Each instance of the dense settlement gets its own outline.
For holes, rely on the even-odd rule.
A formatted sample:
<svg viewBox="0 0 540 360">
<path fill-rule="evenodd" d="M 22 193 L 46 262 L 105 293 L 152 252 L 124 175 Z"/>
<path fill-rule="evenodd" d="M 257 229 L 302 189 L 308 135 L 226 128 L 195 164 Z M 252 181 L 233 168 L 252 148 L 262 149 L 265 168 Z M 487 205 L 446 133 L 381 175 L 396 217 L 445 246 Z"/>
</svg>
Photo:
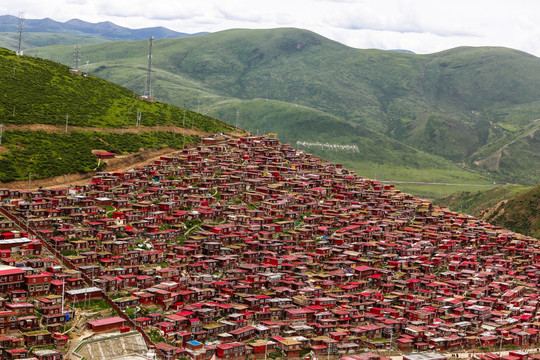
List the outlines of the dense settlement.
<svg viewBox="0 0 540 360">
<path fill-rule="evenodd" d="M 540 343 L 539 295 L 540 241 L 502 229 L 472 217 L 441 208 L 372 179 L 363 178 L 337 164 L 329 163 L 265 136 L 215 137 L 204 138 L 197 147 L 183 149 L 178 155 L 164 157 L 146 166 L 122 172 L 99 172 L 87 185 L 53 189 L 23 190 L 1 189 L 0 250 L 0 343 L 3 359 L 35 358 L 41 360 L 62 360 L 70 337 L 64 333 L 77 319 L 76 306 L 103 298 L 118 314 L 89 321 L 83 325 L 93 332 L 140 330 L 145 334 L 158 331 L 160 342 L 144 337 L 164 358 L 219 359 L 263 358 L 276 353 L 293 359 L 308 354 L 321 357 L 330 355 L 347 359 L 377 360 L 390 347 L 403 353 L 477 350 L 512 346 L 522 350 Z M 514 351 L 505 360 L 527 359 L 527 352 Z M 494 354 L 476 356 L 486 360 L 500 359 Z M 53 345 L 55 350 L 32 350 L 43 345 Z"/>
</svg>

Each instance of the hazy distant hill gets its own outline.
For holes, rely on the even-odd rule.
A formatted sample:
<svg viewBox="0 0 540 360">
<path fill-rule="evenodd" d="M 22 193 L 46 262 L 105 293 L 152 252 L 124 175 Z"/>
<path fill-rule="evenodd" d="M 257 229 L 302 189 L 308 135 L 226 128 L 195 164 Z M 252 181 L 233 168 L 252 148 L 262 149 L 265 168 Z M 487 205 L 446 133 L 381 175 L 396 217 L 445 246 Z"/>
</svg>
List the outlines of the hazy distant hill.
<svg viewBox="0 0 540 360">
<path fill-rule="evenodd" d="M 140 40 L 149 38 L 152 34 L 156 39 L 169 38 L 179 38 L 183 37 L 203 34 L 204 33 L 190 34 L 178 32 L 162 27 L 154 27 L 148 28 L 132 29 L 120 26 L 108 21 L 96 23 L 92 23 L 77 19 L 72 19 L 65 22 L 58 22 L 48 18 L 43 19 L 24 19 L 24 30 L 23 34 L 32 33 L 58 33 L 82 36 L 90 36 L 97 37 L 108 40 Z M 10 15 L 2 15 L 0 18 L 0 32 L 17 32 L 18 26 L 18 17 Z"/>
<path fill-rule="evenodd" d="M 179 38 L 189 36 L 199 35 L 205 33 L 190 34 L 178 32 L 162 27 L 157 27 L 134 29 L 123 27 L 110 22 L 91 23 L 77 19 L 73 19 L 65 22 L 58 22 L 48 18 L 43 19 L 25 19 L 22 43 L 23 50 L 38 47 L 50 45 L 73 45 L 77 43 L 96 43 L 108 41 L 125 40 L 129 41 L 147 39 L 153 35 L 156 39 L 171 38 Z M 0 18 L 0 47 L 15 49 L 18 45 L 18 17 L 10 15 L 2 15 Z"/>
</svg>

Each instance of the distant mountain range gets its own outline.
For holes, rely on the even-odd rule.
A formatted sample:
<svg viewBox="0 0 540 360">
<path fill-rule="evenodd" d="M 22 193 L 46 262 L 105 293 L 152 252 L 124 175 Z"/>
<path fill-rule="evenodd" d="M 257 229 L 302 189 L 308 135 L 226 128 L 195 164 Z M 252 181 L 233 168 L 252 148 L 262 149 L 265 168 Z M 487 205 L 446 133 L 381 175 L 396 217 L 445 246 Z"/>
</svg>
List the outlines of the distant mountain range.
<svg viewBox="0 0 540 360">
<path fill-rule="evenodd" d="M 47 18 L 43 19 L 24 19 L 24 34 L 39 33 L 53 33 L 77 36 L 85 38 L 95 38 L 114 41 L 121 40 L 143 40 L 153 36 L 157 39 L 170 38 L 177 38 L 205 34 L 205 33 L 190 34 L 178 32 L 162 27 L 157 27 L 134 29 L 119 26 L 111 22 L 106 22 L 92 23 L 77 19 L 73 19 L 65 22 L 60 22 Z M 16 33 L 18 30 L 18 17 L 10 15 L 2 15 L 0 18 L 0 33 Z"/>
</svg>

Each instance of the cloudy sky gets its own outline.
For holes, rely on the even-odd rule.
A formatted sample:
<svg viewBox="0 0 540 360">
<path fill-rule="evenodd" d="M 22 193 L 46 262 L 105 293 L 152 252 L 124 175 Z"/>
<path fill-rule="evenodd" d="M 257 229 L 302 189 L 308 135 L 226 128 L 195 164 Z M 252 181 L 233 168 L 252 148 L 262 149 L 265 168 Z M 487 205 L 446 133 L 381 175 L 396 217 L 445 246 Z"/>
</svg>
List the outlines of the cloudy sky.
<svg viewBox="0 0 540 360">
<path fill-rule="evenodd" d="M 358 48 L 405 49 L 420 53 L 430 53 L 458 46 L 503 46 L 522 50 L 540 57 L 540 1 L 536 0 L 334 0 L 163 0 L 156 1 L 143 0 L 0 0 L 0 14 L 18 15 L 22 11 L 28 20 L 48 17 L 58 21 L 65 21 L 76 18 L 91 22 L 110 21 L 122 26 L 134 28 L 162 26 L 181 32 L 192 33 L 205 31 L 212 32 L 233 28 L 260 28 L 293 27 L 307 29 L 350 46 Z"/>
</svg>

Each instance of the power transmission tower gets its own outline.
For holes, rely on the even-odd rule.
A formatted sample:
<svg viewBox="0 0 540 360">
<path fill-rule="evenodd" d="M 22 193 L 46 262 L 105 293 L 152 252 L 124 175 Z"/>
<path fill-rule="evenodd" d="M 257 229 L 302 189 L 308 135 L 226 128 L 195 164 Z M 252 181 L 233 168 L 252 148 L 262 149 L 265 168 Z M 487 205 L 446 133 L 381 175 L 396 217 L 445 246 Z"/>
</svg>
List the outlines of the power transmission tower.
<svg viewBox="0 0 540 360">
<path fill-rule="evenodd" d="M 81 56 L 81 46 L 78 42 L 77 45 L 74 46 L 74 50 L 75 66 L 75 70 L 78 71 L 79 69 L 79 64 Z"/>
<path fill-rule="evenodd" d="M 23 50 L 21 49 L 22 41 L 22 36 L 24 25 L 24 13 L 22 12 L 19 13 L 18 24 L 18 49 L 16 53 L 17 55 L 22 56 L 23 54 Z"/>
<path fill-rule="evenodd" d="M 147 76 L 145 88 L 143 97 L 150 99 L 152 98 L 151 77 L 152 67 L 152 49 L 154 37 L 150 35 L 149 42 L 148 64 L 147 67 Z"/>
</svg>

